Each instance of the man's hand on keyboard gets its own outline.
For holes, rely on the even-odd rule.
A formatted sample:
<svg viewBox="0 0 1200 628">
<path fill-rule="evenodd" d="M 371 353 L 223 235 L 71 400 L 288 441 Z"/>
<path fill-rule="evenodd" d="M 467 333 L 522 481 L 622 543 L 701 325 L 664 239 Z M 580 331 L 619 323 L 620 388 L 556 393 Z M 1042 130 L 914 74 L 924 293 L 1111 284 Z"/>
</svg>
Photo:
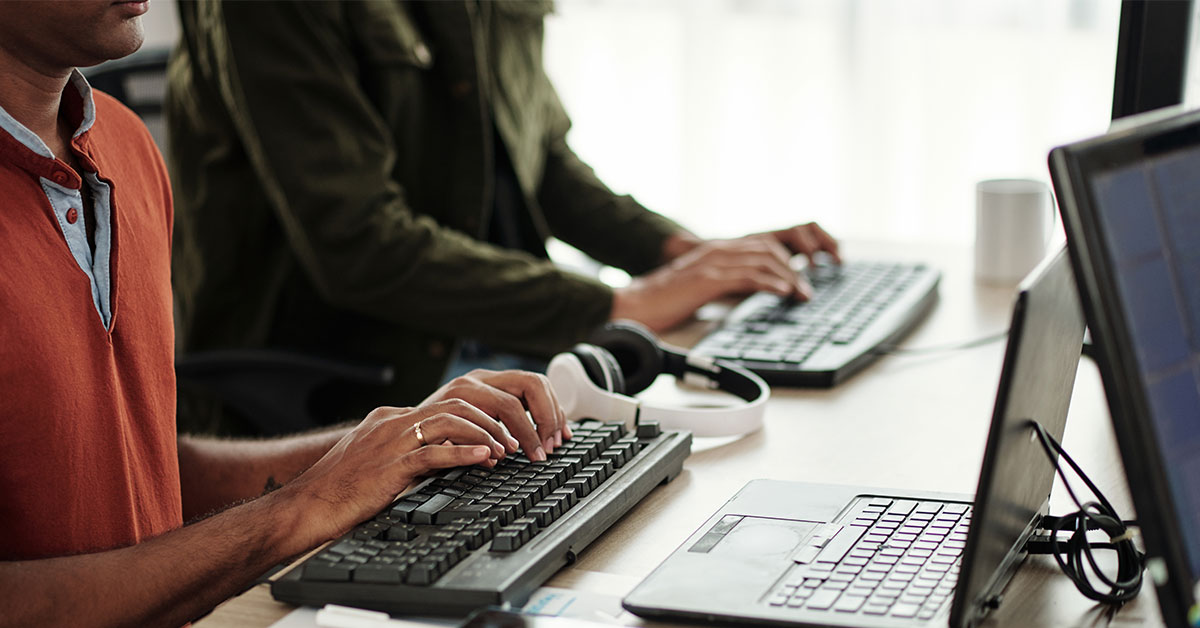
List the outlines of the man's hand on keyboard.
<svg viewBox="0 0 1200 628">
<path fill-rule="evenodd" d="M 546 455 L 571 437 L 565 414 L 557 400 L 547 378 L 543 375 L 514 370 L 496 371 L 477 369 L 448 382 L 422 403 L 454 398 L 465 400 L 503 423 L 515 440 L 509 439 L 509 452 L 514 451 L 518 443 L 531 460 L 538 462 L 546 460 Z"/>
<path fill-rule="evenodd" d="M 523 398 L 538 419 L 555 426 L 561 411 L 543 376 L 515 371 L 495 372 L 479 371 L 452 381 L 416 408 L 378 407 L 334 445 L 318 462 L 270 496 L 290 497 L 309 505 L 296 534 L 310 541 L 310 546 L 343 533 L 352 526 L 374 515 L 417 478 L 433 470 L 478 464 L 490 466 L 518 446 L 502 425 L 472 400 L 511 420 L 518 404 L 525 422 Z"/>
<path fill-rule="evenodd" d="M 811 264 L 818 263 L 816 256 L 820 253 L 828 254 L 834 263 L 840 264 L 841 260 L 838 250 L 838 242 L 826 232 L 816 222 L 811 222 L 787 228 L 753 235 L 746 237 L 768 236 L 778 240 L 794 254 L 801 254 L 806 256 Z"/>
<path fill-rule="evenodd" d="M 616 290 L 611 317 L 637 320 L 658 333 L 688 320 L 702 305 L 717 299 L 763 291 L 805 300 L 811 296 L 812 290 L 806 279 L 790 267 L 789 260 L 793 253 L 815 254 L 824 251 L 836 257 L 837 243 L 814 223 L 788 229 L 749 235 L 734 239 L 702 241 L 689 234 L 681 234 L 670 239 L 664 247 L 664 254 L 670 261 L 648 274 L 636 278 L 629 286 Z"/>
</svg>

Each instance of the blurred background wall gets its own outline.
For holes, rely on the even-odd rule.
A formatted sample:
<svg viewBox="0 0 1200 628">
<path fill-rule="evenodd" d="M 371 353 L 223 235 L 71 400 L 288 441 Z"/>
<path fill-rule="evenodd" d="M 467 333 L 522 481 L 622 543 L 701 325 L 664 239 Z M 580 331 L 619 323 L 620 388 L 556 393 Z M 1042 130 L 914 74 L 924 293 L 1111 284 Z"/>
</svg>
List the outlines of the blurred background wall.
<svg viewBox="0 0 1200 628">
<path fill-rule="evenodd" d="M 562 0 L 547 24 L 545 63 L 575 123 L 570 142 L 611 186 L 684 223 L 706 237 L 733 234 L 814 219 L 842 238 L 969 243 L 973 235 L 974 182 L 986 178 L 1018 176 L 1048 179 L 1044 158 L 1051 146 L 1105 131 L 1109 120 L 1120 0 L 584 0 Z M 172 0 L 156 0 L 146 17 L 147 45 L 170 46 L 178 33 Z"/>
</svg>

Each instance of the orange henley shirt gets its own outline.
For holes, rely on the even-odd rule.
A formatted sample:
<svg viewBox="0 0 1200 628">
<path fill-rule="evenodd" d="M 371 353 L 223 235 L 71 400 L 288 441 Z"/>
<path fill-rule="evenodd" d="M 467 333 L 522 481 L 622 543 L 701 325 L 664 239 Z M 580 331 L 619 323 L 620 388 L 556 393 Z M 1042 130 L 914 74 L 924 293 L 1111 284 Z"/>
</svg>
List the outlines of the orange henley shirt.
<svg viewBox="0 0 1200 628">
<path fill-rule="evenodd" d="M 95 173 L 112 188 L 111 323 L 107 330 L 96 310 L 90 282 L 72 256 L 41 183 L 43 179 L 77 189 L 82 180 L 64 162 L 39 155 L 0 129 L 0 560 L 22 560 L 83 553 L 130 545 L 181 526 L 181 501 L 175 427 L 175 391 L 170 264 L 172 206 L 167 173 L 152 139 L 138 117 L 108 95 L 93 91 L 95 123 L 71 142 L 82 169 Z M 82 119 L 83 96 L 69 87 L 63 101 L 66 115 Z"/>
</svg>

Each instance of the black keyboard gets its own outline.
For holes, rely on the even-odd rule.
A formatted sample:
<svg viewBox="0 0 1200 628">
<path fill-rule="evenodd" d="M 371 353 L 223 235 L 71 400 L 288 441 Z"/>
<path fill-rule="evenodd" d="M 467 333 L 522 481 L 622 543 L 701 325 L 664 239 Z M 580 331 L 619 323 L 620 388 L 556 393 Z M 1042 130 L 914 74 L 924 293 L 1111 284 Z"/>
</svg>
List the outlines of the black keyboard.
<svg viewBox="0 0 1200 628">
<path fill-rule="evenodd" d="M 957 502 L 917 501 L 879 497 L 859 498 L 839 523 L 823 525 L 808 542 L 793 554 L 794 566 L 763 600 L 771 606 L 831 612 L 840 614 L 861 613 L 865 615 L 929 619 L 949 605 L 957 579 L 971 517 L 971 504 Z"/>
<path fill-rule="evenodd" d="M 659 484 L 676 477 L 690 449 L 690 432 L 660 432 L 655 424 L 640 425 L 637 434 L 625 434 L 624 425 L 586 421 L 573 426 L 574 438 L 538 464 L 519 454 L 509 456 L 491 469 L 477 466 L 449 469 L 427 479 L 375 516 L 320 550 L 272 584 L 272 596 L 284 602 L 316 606 L 333 603 L 403 614 L 430 615 L 464 615 L 479 607 L 522 604 L 535 589 L 566 564 Z"/>
<path fill-rule="evenodd" d="M 722 325 L 699 342 L 692 351 L 739 364 L 757 373 L 772 385 L 803 387 L 832 387 L 876 359 L 884 348 L 898 341 L 920 322 L 936 302 L 940 272 L 923 264 L 876 262 L 849 262 L 841 266 L 817 265 L 805 271 L 814 289 L 811 301 L 801 303 L 769 293 L 757 293 L 747 298 L 728 315 Z"/>
</svg>

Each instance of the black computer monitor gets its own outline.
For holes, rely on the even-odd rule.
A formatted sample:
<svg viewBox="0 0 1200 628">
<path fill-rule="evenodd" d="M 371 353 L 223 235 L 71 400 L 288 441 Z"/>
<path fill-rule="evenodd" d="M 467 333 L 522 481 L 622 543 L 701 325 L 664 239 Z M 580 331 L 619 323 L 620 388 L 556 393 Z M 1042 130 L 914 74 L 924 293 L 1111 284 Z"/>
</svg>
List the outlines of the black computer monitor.
<svg viewBox="0 0 1200 628">
<path fill-rule="evenodd" d="M 1146 568 L 1156 585 L 1165 623 L 1176 628 L 1200 623 L 1200 609 L 1196 605 L 1200 583 L 1200 244 L 1200 111 L 1180 114 L 1178 108 L 1130 117 L 1105 136 L 1054 149 L 1050 156 L 1050 165 L 1086 319 L 1095 340 L 1098 362 L 1147 554 Z"/>
<path fill-rule="evenodd" d="M 1112 112 L 1112 120 L 1185 102 L 1189 73 L 1200 71 L 1200 67 L 1189 69 L 1189 53 L 1192 48 L 1190 28 L 1196 6 L 1194 0 L 1124 0 L 1121 5 Z"/>
</svg>

